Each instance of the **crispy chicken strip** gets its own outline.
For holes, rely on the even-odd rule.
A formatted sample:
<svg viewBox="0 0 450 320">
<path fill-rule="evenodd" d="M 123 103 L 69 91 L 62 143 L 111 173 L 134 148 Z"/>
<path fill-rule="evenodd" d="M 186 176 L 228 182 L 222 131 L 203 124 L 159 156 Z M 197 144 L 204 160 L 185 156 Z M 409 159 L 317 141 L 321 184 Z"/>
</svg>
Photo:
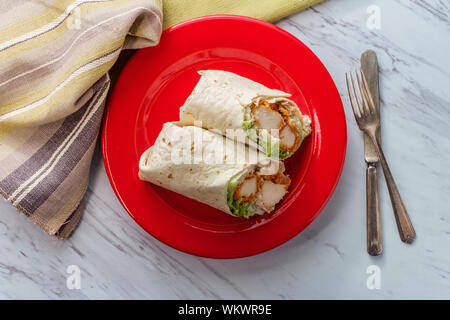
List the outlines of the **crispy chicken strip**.
<svg viewBox="0 0 450 320">
<path fill-rule="evenodd" d="M 269 211 L 272 210 L 275 205 L 284 197 L 287 192 L 286 185 L 273 183 L 272 181 L 264 181 L 261 188 L 260 199 L 265 209 Z"/>
<path fill-rule="evenodd" d="M 245 201 L 252 202 L 254 201 L 258 191 L 258 177 L 254 174 L 249 174 L 244 180 L 241 184 L 237 186 L 234 194 L 234 198 L 237 199 L 241 199 L 241 198 Z"/>
<path fill-rule="evenodd" d="M 280 134 L 280 138 L 281 146 L 284 149 L 290 150 L 295 147 L 297 138 L 297 136 L 294 130 L 288 125 L 287 125 L 281 130 Z"/>
<path fill-rule="evenodd" d="M 256 125 L 261 129 L 271 130 L 272 129 L 281 129 L 284 123 L 282 115 L 278 112 L 272 109 L 268 103 L 263 101 L 253 108 L 252 113 Z"/>
<path fill-rule="evenodd" d="M 234 194 L 234 198 L 247 202 L 254 203 L 266 212 L 272 211 L 277 203 L 280 202 L 287 192 L 288 189 L 291 182 L 290 178 L 279 171 L 271 175 L 265 175 L 258 171 L 254 173 L 251 173 L 237 186 Z"/>
</svg>

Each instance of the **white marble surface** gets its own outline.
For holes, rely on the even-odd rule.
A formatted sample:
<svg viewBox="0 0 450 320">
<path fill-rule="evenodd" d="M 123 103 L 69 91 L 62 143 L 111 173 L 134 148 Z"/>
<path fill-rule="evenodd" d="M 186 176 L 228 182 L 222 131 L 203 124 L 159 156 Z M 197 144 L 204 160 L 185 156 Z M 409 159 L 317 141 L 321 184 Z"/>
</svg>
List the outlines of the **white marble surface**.
<svg viewBox="0 0 450 320">
<path fill-rule="evenodd" d="M 278 22 L 280 26 L 304 41 L 320 58 L 333 76 L 344 102 L 348 128 L 348 152 L 341 180 L 330 202 L 309 228 L 289 242 L 272 251 L 248 258 L 223 261 L 190 256 L 166 246 L 145 233 L 126 213 L 117 200 L 110 186 L 98 150 L 95 157 L 85 212 L 79 227 L 69 240 L 60 242 L 48 236 L 5 202 L 0 200 L 0 298 L 106 298 L 193 299 L 228 298 L 309 299 L 450 298 L 450 216 L 448 206 L 450 190 L 450 38 L 449 3 L 445 0 L 331 0 Z M 417 231 L 417 241 L 409 247 L 399 240 L 384 181 L 381 182 L 382 219 L 385 253 L 373 259 L 365 252 L 365 186 L 362 137 L 351 115 L 345 89 L 344 72 L 358 67 L 360 53 L 369 47 L 377 52 L 381 69 L 381 83 L 383 138 L 384 149 Z M 81 269 L 81 290 L 70 290 L 66 287 L 67 265 L 78 265 Z M 366 285 L 368 265 L 377 265 L 381 271 L 381 289 L 369 290 Z M 381 29 L 370 30 L 365 24 L 369 16 L 366 11 L 371 4 L 380 8 Z"/>
</svg>

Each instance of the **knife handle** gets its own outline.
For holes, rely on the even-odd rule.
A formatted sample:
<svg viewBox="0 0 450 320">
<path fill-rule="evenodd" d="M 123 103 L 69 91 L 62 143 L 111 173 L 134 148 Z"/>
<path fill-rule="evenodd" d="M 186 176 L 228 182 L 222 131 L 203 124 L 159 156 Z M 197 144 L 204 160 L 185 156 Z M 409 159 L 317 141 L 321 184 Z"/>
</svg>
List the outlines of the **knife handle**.
<svg viewBox="0 0 450 320">
<path fill-rule="evenodd" d="M 366 171 L 366 204 L 367 212 L 366 216 L 367 230 L 367 249 L 368 253 L 372 256 L 376 256 L 382 253 L 381 219 L 380 216 L 379 195 L 378 184 L 378 177 L 377 168 L 375 164 L 368 164 Z"/>
</svg>

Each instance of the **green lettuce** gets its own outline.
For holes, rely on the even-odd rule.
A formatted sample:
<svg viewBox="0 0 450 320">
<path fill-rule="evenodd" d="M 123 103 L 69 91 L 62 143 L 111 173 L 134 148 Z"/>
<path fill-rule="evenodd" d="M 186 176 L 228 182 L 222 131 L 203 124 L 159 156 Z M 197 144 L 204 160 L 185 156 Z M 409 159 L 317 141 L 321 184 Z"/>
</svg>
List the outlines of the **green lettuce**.
<svg viewBox="0 0 450 320">
<path fill-rule="evenodd" d="M 254 125 L 254 124 L 252 120 L 245 120 L 243 123 L 243 128 L 247 131 L 255 126 Z"/>
<path fill-rule="evenodd" d="M 300 120 L 298 118 L 294 117 L 295 119 L 295 124 L 296 128 L 298 131 L 300 135 L 300 140 L 302 141 L 311 133 L 306 132 L 303 127 Z"/>
<path fill-rule="evenodd" d="M 280 149 L 279 144 L 279 139 L 273 137 L 269 134 L 258 135 L 259 129 L 252 120 L 245 120 L 243 123 L 243 127 L 249 139 L 258 144 L 266 155 L 269 157 L 272 157 L 274 152 L 278 149 L 279 154 L 278 155 L 279 159 L 284 159 L 293 153 L 287 152 Z"/>
<path fill-rule="evenodd" d="M 290 156 L 293 153 L 290 151 L 284 151 L 280 149 L 279 152 L 279 159 L 283 160 L 284 159 Z"/>
<path fill-rule="evenodd" d="M 281 160 L 285 159 L 291 155 L 292 155 L 292 151 L 286 151 L 282 150 L 279 146 L 279 139 L 273 137 L 269 134 L 265 135 L 259 135 L 259 129 L 252 120 L 245 120 L 243 123 L 243 127 L 249 139 L 253 141 L 259 145 L 263 151 L 267 156 L 272 157 L 275 150 L 278 149 L 279 152 L 278 157 Z M 300 120 L 293 115 L 291 116 L 295 121 L 295 126 L 300 136 L 300 140 L 301 142 L 310 134 L 305 131 Z"/>
</svg>

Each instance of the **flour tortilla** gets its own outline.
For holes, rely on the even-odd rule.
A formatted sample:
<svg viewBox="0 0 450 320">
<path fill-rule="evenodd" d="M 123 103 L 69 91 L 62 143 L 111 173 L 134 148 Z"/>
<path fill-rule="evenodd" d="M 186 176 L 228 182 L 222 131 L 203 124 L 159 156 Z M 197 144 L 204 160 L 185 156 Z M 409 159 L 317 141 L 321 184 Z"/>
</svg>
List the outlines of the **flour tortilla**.
<svg viewBox="0 0 450 320">
<path fill-rule="evenodd" d="M 200 80 L 184 104 L 180 109 L 180 122 L 185 125 L 194 125 L 194 121 L 202 121 L 202 127 L 209 129 L 216 129 L 224 133 L 226 129 L 242 129 L 244 118 L 244 107 L 249 105 L 255 100 L 259 98 L 267 98 L 265 99 L 290 97 L 291 95 L 279 90 L 270 89 L 261 84 L 248 79 L 233 73 L 219 70 L 205 70 L 197 72 L 201 75 Z"/>
<path fill-rule="evenodd" d="M 180 122 L 184 125 L 192 125 L 201 126 L 207 129 L 213 129 L 225 135 L 228 129 L 233 129 L 236 136 L 245 137 L 239 141 L 245 143 L 266 152 L 261 146 L 247 137 L 247 133 L 244 129 L 244 121 L 246 117 L 247 107 L 253 103 L 258 104 L 259 100 L 263 99 L 270 103 L 275 103 L 280 102 L 291 106 L 295 116 L 299 119 L 303 116 L 294 101 L 286 99 L 292 95 L 282 91 L 268 88 L 261 84 L 246 78 L 230 72 L 218 70 L 205 70 L 197 72 L 202 76 L 193 91 L 184 104 L 180 109 Z M 271 141 L 275 142 L 279 140 L 277 137 L 273 136 Z"/>
<path fill-rule="evenodd" d="M 178 123 L 169 122 L 164 125 L 154 145 L 142 154 L 139 164 L 139 178 L 155 184 L 211 206 L 229 214 L 232 214 L 227 203 L 228 183 L 235 176 L 249 172 L 258 167 L 270 167 L 273 161 L 257 150 L 239 143 L 235 145 L 232 141 L 216 133 L 193 126 L 182 126 Z"/>
</svg>

